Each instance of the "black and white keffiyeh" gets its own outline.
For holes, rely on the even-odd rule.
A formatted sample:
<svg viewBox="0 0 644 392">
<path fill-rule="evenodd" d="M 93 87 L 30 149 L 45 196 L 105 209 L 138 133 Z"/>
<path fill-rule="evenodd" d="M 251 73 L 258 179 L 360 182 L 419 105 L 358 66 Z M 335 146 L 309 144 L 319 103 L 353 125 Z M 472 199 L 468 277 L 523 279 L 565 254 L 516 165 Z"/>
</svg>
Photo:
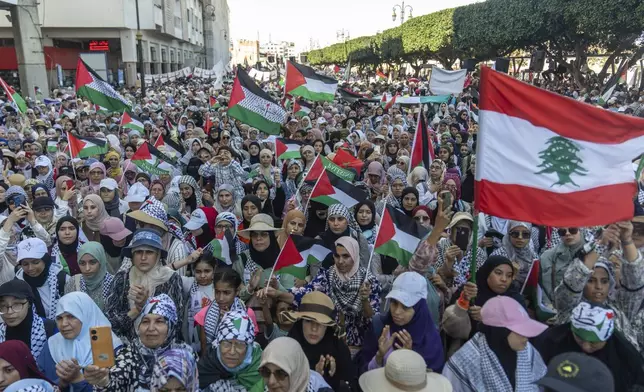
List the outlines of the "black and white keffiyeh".
<svg viewBox="0 0 644 392">
<path fill-rule="evenodd" d="M 361 230 L 359 226 L 354 217 L 346 206 L 342 204 L 334 204 L 329 207 L 327 214 L 326 230 L 330 229 L 328 223 L 328 218 L 335 216 L 340 216 L 345 217 L 348 223 L 348 227 L 358 233 L 361 233 Z"/>
<path fill-rule="evenodd" d="M 41 317 L 37 315 L 36 311 L 35 306 L 32 305 L 32 309 L 33 319 L 31 328 L 30 347 L 32 355 L 33 353 L 34 358 L 38 358 L 44 347 L 47 342 L 47 338 L 44 323 Z M 6 341 L 7 324 L 3 323 L 0 323 L 0 342 Z"/>
<path fill-rule="evenodd" d="M 344 312 L 355 315 L 361 314 L 361 302 L 359 292 L 361 286 L 366 276 L 366 268 L 360 267 L 356 273 L 348 280 L 344 281 L 338 276 L 335 268 L 331 268 L 328 270 L 329 278 L 329 295 L 335 304 Z"/>
</svg>

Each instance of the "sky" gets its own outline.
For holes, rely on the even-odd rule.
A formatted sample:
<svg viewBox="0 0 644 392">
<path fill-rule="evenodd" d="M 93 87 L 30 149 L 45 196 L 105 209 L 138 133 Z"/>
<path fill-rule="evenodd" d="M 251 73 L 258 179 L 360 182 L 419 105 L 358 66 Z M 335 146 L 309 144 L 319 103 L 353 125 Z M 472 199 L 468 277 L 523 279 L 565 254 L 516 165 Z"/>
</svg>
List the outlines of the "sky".
<svg viewBox="0 0 644 392">
<path fill-rule="evenodd" d="M 244 39 L 257 39 L 259 33 L 260 42 L 268 42 L 270 38 L 273 42 L 286 41 L 293 41 L 299 50 L 309 49 L 311 38 L 322 47 L 338 42 L 336 33 L 343 29 L 353 38 L 372 34 L 400 25 L 400 12 L 397 6 L 398 20 L 392 22 L 392 7 L 396 4 L 402 4 L 401 0 L 232 0 L 228 0 L 231 24 L 231 36 L 233 40 Z M 476 0 L 449 0 L 440 2 L 424 0 L 407 0 L 404 5 L 413 7 L 413 16 L 419 16 L 442 9 L 460 6 L 476 2 Z"/>
</svg>

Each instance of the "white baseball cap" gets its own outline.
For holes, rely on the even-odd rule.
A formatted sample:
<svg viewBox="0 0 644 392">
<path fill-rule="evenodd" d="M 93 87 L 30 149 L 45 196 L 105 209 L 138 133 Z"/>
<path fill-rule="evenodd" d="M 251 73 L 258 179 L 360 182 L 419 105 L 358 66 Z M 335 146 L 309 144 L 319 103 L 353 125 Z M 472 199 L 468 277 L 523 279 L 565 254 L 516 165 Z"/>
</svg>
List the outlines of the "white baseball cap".
<svg viewBox="0 0 644 392">
<path fill-rule="evenodd" d="M 200 228 L 204 225 L 207 224 L 207 220 L 205 212 L 199 208 L 194 210 L 191 214 L 190 219 L 184 226 L 185 229 L 192 230 L 196 230 Z"/>
<path fill-rule="evenodd" d="M 17 262 L 19 262 L 24 259 L 42 259 L 43 256 L 48 253 L 47 245 L 41 239 L 35 238 L 29 238 L 20 242 L 18 245 Z"/>
<path fill-rule="evenodd" d="M 112 178 L 106 178 L 100 181 L 99 189 L 102 188 L 106 188 L 112 191 L 118 188 L 118 185 L 116 181 Z"/>
<path fill-rule="evenodd" d="M 394 299 L 401 303 L 407 307 L 413 307 L 420 299 L 426 299 L 428 294 L 427 289 L 427 281 L 423 276 L 415 272 L 404 272 L 395 279 L 393 283 L 392 289 L 386 297 L 388 299 Z"/>
<path fill-rule="evenodd" d="M 142 184 L 137 182 L 129 188 L 127 197 L 125 199 L 126 202 L 144 202 L 150 194 L 148 189 Z"/>
</svg>

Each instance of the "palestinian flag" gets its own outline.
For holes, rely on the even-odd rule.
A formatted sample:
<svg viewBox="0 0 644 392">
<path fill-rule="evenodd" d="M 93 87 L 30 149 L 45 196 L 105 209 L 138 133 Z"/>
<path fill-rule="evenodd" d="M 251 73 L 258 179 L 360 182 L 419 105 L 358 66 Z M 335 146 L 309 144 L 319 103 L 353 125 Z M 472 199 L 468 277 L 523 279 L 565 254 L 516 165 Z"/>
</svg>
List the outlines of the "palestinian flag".
<svg viewBox="0 0 644 392">
<path fill-rule="evenodd" d="M 75 83 L 77 96 L 86 98 L 94 104 L 102 107 L 109 111 L 116 112 L 122 112 L 130 107 L 129 103 L 120 95 L 92 69 L 79 57 L 76 72 L 76 79 Z"/>
<path fill-rule="evenodd" d="M 204 251 L 208 251 L 212 253 L 213 257 L 224 262 L 227 265 L 231 265 L 236 258 L 236 249 L 233 236 L 231 232 L 226 229 L 222 234 L 218 235 L 217 238 L 213 239 L 204 249 Z"/>
<path fill-rule="evenodd" d="M 102 107 L 99 105 L 95 104 L 94 107 L 95 112 L 98 113 L 108 114 L 109 112 L 110 111 L 106 108 Z"/>
<path fill-rule="evenodd" d="M 400 265 L 407 266 L 418 245 L 427 233 L 426 229 L 401 211 L 389 205 L 388 204 L 384 210 L 375 244 L 374 251 L 379 254 L 392 257 L 397 260 Z"/>
<path fill-rule="evenodd" d="M 58 148 L 58 141 L 56 140 L 48 140 L 47 143 L 47 152 L 49 153 L 53 153 L 57 152 Z"/>
<path fill-rule="evenodd" d="M 332 173 L 325 170 L 319 178 L 310 195 L 310 199 L 329 206 L 336 204 L 342 204 L 349 208 L 353 207 L 360 201 L 365 200 L 368 196 L 366 192 Z"/>
<path fill-rule="evenodd" d="M 277 159 L 284 160 L 301 157 L 300 149 L 304 144 L 303 142 L 295 140 L 282 138 L 276 138 L 275 143 L 276 153 Z"/>
<path fill-rule="evenodd" d="M 286 111 L 265 92 L 254 83 L 254 82 L 242 68 L 238 66 L 237 75 L 234 82 L 227 112 L 229 116 L 239 120 L 243 123 L 260 130 L 269 134 L 279 134 L 281 129 L 281 125 L 286 121 Z"/>
<path fill-rule="evenodd" d="M 352 104 L 360 100 L 365 99 L 363 95 L 356 93 L 348 89 L 344 88 L 339 88 L 339 92 L 341 99 L 351 104 Z"/>
<path fill-rule="evenodd" d="M 307 116 L 311 111 L 312 110 L 311 105 L 301 100 L 294 101 L 293 112 L 296 116 L 302 117 Z"/>
<path fill-rule="evenodd" d="M 422 107 L 418 115 L 417 127 L 414 136 L 412 147 L 412 151 L 409 168 L 408 169 L 409 173 L 418 166 L 422 166 L 429 171 L 430 165 L 434 158 L 434 150 L 433 145 L 429 139 L 426 122 L 426 121 Z"/>
<path fill-rule="evenodd" d="M 87 137 L 76 136 L 70 133 L 67 133 L 68 144 L 69 146 L 71 158 L 87 158 L 92 156 L 106 154 L 109 149 L 109 144 L 106 139 L 102 139 Z"/>
<path fill-rule="evenodd" d="M 621 83 L 625 83 L 626 79 L 626 75 L 628 68 L 628 61 L 624 61 L 621 65 L 617 73 L 613 74 L 609 79 L 605 85 L 600 97 L 599 103 L 603 105 L 610 99 L 617 85 Z"/>
<path fill-rule="evenodd" d="M 333 78 L 316 73 L 314 69 L 306 66 L 288 61 L 286 73 L 286 83 L 285 92 L 293 96 L 299 96 L 311 101 L 333 101 L 336 93 L 338 82 Z"/>
<path fill-rule="evenodd" d="M 277 258 L 273 271 L 276 272 L 280 271 L 281 274 L 289 274 L 300 279 L 304 279 L 307 274 L 307 266 L 321 263 L 331 251 L 323 245 L 323 241 L 297 235 L 290 235 L 282 248 Z"/>
<path fill-rule="evenodd" d="M 534 310 L 538 321 L 545 322 L 556 315 L 557 311 L 544 303 L 543 296 L 543 291 L 540 284 L 540 259 L 535 259 L 532 264 L 520 293 L 528 299 L 530 308 Z"/>
<path fill-rule="evenodd" d="M 638 192 L 631 161 L 642 153 L 644 142 L 644 119 L 597 108 L 526 84 L 504 74 L 483 67 L 481 71 L 480 131 L 477 143 L 478 152 L 476 165 L 475 204 L 482 212 L 496 217 L 531 222 L 535 224 L 554 227 L 587 227 L 604 225 L 632 219 L 634 213 L 633 196 Z"/>
<path fill-rule="evenodd" d="M 364 162 L 358 159 L 352 155 L 348 152 L 341 148 L 336 151 L 336 154 L 333 160 L 334 163 L 342 168 L 353 168 L 358 173 L 360 173 L 364 164 Z"/>
<path fill-rule="evenodd" d="M 171 136 L 167 135 L 162 135 L 160 134 L 155 143 L 154 146 L 162 152 L 174 157 L 179 158 L 183 157 L 185 154 L 185 150 L 182 144 L 174 141 Z"/>
<path fill-rule="evenodd" d="M 164 174 L 169 174 L 169 172 L 158 167 L 159 163 L 164 161 L 172 164 L 172 159 L 171 159 L 161 152 L 155 147 L 146 141 L 145 143 L 140 146 L 132 157 L 131 162 L 135 164 L 139 168 L 146 173 L 159 175 Z"/>
<path fill-rule="evenodd" d="M 144 125 L 140 118 L 127 110 L 123 112 L 121 120 L 121 127 L 128 129 L 137 130 L 143 132 L 144 128 Z"/>
<path fill-rule="evenodd" d="M 395 104 L 397 95 L 393 95 L 391 100 L 387 100 L 387 95 L 385 94 L 384 93 L 381 99 L 381 107 L 386 111 L 390 109 Z"/>
<path fill-rule="evenodd" d="M 306 176 L 304 181 L 315 184 L 315 183 L 322 174 L 325 169 L 348 182 L 353 182 L 355 178 L 355 174 L 351 171 L 342 168 L 337 165 L 325 157 L 320 154 L 316 158 L 312 166 Z"/>
<path fill-rule="evenodd" d="M 217 109 L 221 107 L 220 103 L 218 101 L 215 97 L 211 96 L 210 95 L 209 100 L 210 108 L 213 109 Z"/>
<path fill-rule="evenodd" d="M 4 91 L 8 102 L 10 102 L 15 109 L 19 112 L 24 114 L 27 110 L 27 105 L 21 95 L 19 94 L 0 77 L 0 83 Z"/>
<path fill-rule="evenodd" d="M 380 70 L 379 69 L 376 73 L 376 76 L 379 81 L 383 81 L 387 79 L 388 77 Z"/>
</svg>

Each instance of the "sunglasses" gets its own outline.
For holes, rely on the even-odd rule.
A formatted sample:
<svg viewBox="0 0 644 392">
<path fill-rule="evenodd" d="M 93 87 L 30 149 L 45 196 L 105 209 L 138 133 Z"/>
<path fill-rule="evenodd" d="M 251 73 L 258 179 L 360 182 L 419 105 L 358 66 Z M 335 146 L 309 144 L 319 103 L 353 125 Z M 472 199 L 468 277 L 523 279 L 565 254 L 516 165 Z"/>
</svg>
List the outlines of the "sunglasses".
<svg viewBox="0 0 644 392">
<path fill-rule="evenodd" d="M 279 369 L 274 372 L 269 369 L 266 367 L 259 367 L 258 372 L 262 378 L 267 379 L 268 379 L 273 375 L 275 376 L 276 380 L 281 381 L 282 381 L 289 377 L 288 373 L 281 369 Z"/>
<path fill-rule="evenodd" d="M 521 238 L 522 239 L 528 239 L 531 237 L 531 233 L 530 233 L 526 231 L 523 231 L 519 232 L 511 232 L 510 235 L 512 238 L 517 239 Z"/>
<path fill-rule="evenodd" d="M 557 232 L 560 237 L 562 237 L 569 233 L 572 235 L 576 235 L 579 231 L 579 229 L 577 228 L 561 228 L 557 230 Z"/>
</svg>

